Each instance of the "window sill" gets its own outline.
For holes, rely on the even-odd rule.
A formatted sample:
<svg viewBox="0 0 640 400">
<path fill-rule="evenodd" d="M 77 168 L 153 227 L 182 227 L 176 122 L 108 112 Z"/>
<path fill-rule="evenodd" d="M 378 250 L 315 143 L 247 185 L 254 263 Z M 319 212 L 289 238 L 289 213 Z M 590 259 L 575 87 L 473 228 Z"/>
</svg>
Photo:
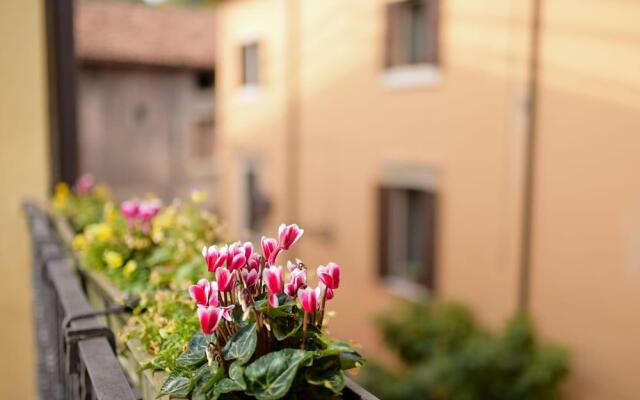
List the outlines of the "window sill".
<svg viewBox="0 0 640 400">
<path fill-rule="evenodd" d="M 383 278 L 383 284 L 386 290 L 393 295 L 408 301 L 419 302 L 430 300 L 433 296 L 429 289 L 425 288 L 425 287 L 402 278 L 388 276 Z"/>
<path fill-rule="evenodd" d="M 257 102 L 262 96 L 262 90 L 259 84 L 249 84 L 248 85 L 244 85 L 238 88 L 235 97 L 238 102 L 245 103 L 250 103 Z"/>
<path fill-rule="evenodd" d="M 384 86 L 388 88 L 395 89 L 411 88 L 432 87 L 440 83 L 441 79 L 441 74 L 440 67 L 434 64 L 417 64 L 415 65 L 408 65 L 391 67 L 385 70 L 382 78 Z"/>
</svg>

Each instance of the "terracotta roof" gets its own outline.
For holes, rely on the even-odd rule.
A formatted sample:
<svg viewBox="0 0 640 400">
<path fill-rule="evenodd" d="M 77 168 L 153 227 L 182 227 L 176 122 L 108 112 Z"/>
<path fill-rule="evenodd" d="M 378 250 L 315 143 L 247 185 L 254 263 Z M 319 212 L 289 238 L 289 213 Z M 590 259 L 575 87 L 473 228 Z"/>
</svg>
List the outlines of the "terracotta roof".
<svg viewBox="0 0 640 400">
<path fill-rule="evenodd" d="M 80 1 L 76 3 L 75 20 L 75 40 L 76 54 L 80 60 L 87 61 L 115 62 L 178 67 L 209 68 L 213 66 L 215 54 L 214 43 L 214 13 L 210 10 L 179 8 L 167 6 L 155 7 L 121 2 L 99 1 Z"/>
</svg>

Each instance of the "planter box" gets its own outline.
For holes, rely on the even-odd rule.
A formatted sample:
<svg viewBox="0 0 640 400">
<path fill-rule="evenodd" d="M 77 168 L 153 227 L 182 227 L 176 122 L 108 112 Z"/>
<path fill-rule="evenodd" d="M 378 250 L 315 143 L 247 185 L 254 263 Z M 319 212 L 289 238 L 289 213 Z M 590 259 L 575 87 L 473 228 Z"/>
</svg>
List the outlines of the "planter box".
<svg viewBox="0 0 640 400">
<path fill-rule="evenodd" d="M 166 372 L 147 370 L 140 372 L 139 368 L 152 358 L 138 340 L 129 340 L 124 343 L 117 343 L 118 351 L 118 357 L 123 369 L 131 382 L 140 391 L 143 400 L 170 400 L 169 396 L 158 397 L 160 389 L 166 378 Z M 95 310 L 103 310 L 113 306 L 123 304 L 128 295 L 113 285 L 102 273 L 92 270 L 81 270 L 80 273 L 83 279 L 85 291 L 90 304 Z M 356 383 L 347 376 L 347 384 L 341 397 L 346 400 L 376 400 L 378 399 Z M 74 231 L 66 220 L 59 216 L 53 215 L 52 219 L 59 235 L 63 242 L 69 247 L 75 235 Z M 108 326 L 118 338 L 117 334 L 126 323 L 129 316 L 125 314 L 113 314 L 99 317 L 98 320 Z"/>
</svg>

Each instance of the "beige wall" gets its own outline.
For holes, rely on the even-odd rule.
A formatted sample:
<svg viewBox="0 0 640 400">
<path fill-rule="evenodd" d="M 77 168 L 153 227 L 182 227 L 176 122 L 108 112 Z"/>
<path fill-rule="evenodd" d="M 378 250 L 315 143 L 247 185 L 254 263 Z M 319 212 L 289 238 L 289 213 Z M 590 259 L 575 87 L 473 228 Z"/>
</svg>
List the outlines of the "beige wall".
<svg viewBox="0 0 640 400">
<path fill-rule="evenodd" d="M 640 24 L 640 2 L 610 1 L 611 2 L 560 0 L 549 3 L 545 11 L 546 27 L 544 35 L 541 103 L 532 279 L 532 311 L 545 337 L 568 345 L 573 352 L 574 372 L 568 388 L 576 399 L 638 399 L 638 381 L 636 371 L 640 370 L 640 318 L 640 92 Z"/>
<path fill-rule="evenodd" d="M 44 200 L 48 183 L 48 158 L 46 134 L 47 130 L 43 1 L 33 0 L 3 0 L 0 4 L 0 86 L 0 171 L 0 221 L 0 249 L 2 278 L 0 282 L 0 314 L 3 324 L 0 335 L 0 390 L 4 399 L 35 399 L 34 362 L 34 341 L 32 327 L 29 244 L 24 219 L 21 210 L 21 202 L 27 197 L 39 200 Z"/>
<path fill-rule="evenodd" d="M 442 37 L 443 63 L 440 80 L 428 86 L 401 89 L 388 87 L 383 80 L 384 0 L 301 0 L 297 38 L 300 43 L 299 122 L 300 189 L 298 222 L 308 230 L 299 252 L 311 266 L 333 259 L 344 265 L 344 287 L 331 305 L 339 312 L 331 327 L 334 335 L 361 343 L 367 356 L 380 357 L 381 345 L 370 320 L 399 299 L 377 279 L 376 188 L 388 174 L 389 166 L 414 166 L 433 169 L 440 201 L 437 271 L 438 297 L 466 301 L 485 325 L 496 329 L 516 310 L 522 204 L 523 148 L 526 119 L 530 0 L 475 2 L 460 0 L 442 1 Z M 544 339 L 565 344 L 572 353 L 573 375 L 565 390 L 570 399 L 631 399 L 635 394 L 635 373 L 640 365 L 638 308 L 640 243 L 640 190 L 636 184 L 640 162 L 639 109 L 640 55 L 636 48 L 640 37 L 640 6 L 628 1 L 556 0 L 544 2 L 538 161 L 536 173 L 531 309 Z M 288 215 L 284 151 L 291 55 L 287 48 L 287 7 L 296 1 L 274 0 L 227 0 L 219 5 L 219 79 L 220 131 L 226 171 L 223 211 L 241 231 L 237 216 L 242 214 L 237 175 L 243 154 L 255 154 L 263 161 L 265 186 L 275 206 L 267 234 Z M 268 71 L 263 94 L 248 101 L 237 86 L 240 38 L 259 36 L 266 50 L 261 64 Z"/>
</svg>

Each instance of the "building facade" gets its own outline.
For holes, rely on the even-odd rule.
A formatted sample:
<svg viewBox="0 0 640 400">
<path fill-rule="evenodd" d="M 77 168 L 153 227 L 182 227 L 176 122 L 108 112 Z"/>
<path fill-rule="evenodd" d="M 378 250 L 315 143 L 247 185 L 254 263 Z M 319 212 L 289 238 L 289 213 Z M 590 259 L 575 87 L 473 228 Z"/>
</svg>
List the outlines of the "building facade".
<svg viewBox="0 0 640 400">
<path fill-rule="evenodd" d="M 635 371 L 640 367 L 640 321 L 634 317 L 640 303 L 640 168 L 640 101 L 639 4 L 623 1 L 499 1 L 488 4 L 456 0 L 393 1 L 385 0 L 224 0 L 217 6 L 217 90 L 218 168 L 225 170 L 218 189 L 221 211 L 237 235 L 271 234 L 280 222 L 297 222 L 307 230 L 299 251 L 311 266 L 334 260 L 344 266 L 343 288 L 331 305 L 339 314 L 330 327 L 334 335 L 361 343 L 367 356 L 380 358 L 382 348 L 371 319 L 409 298 L 456 300 L 470 305 L 486 327 L 496 328 L 523 306 L 529 310 L 543 339 L 567 345 L 572 355 L 572 374 L 565 391 L 570 399 L 633 399 L 636 395 Z"/>
<path fill-rule="evenodd" d="M 116 197 L 121 199 L 146 193 L 153 193 L 167 200 L 186 195 L 192 187 L 198 186 L 213 194 L 216 174 L 213 156 L 215 129 L 214 104 L 214 15 L 211 11 L 193 10 L 170 7 L 155 8 L 127 3 L 90 1 L 77 3 L 76 12 L 76 49 L 79 62 L 78 75 L 79 163 L 81 172 L 94 174 L 98 180 L 109 183 Z"/>
</svg>

